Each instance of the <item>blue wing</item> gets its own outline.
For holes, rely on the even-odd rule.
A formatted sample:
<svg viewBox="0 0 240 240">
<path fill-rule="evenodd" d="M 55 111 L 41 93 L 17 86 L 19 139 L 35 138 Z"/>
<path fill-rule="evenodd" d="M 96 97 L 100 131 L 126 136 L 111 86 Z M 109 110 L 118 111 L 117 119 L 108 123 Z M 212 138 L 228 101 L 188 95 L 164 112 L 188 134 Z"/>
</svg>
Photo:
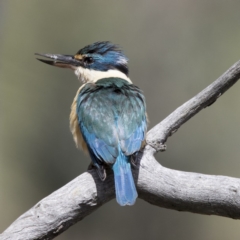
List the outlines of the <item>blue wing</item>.
<svg viewBox="0 0 240 240">
<path fill-rule="evenodd" d="M 102 164 L 103 162 L 111 165 L 115 163 L 116 159 L 119 155 L 119 151 L 121 151 L 128 156 L 139 150 L 144 139 L 147 125 L 146 120 L 146 109 L 144 96 L 140 90 L 135 86 L 122 79 L 116 78 L 109 78 L 100 80 L 96 83 L 89 83 L 85 85 L 79 94 L 77 102 L 77 112 L 80 129 L 89 149 L 92 160 L 95 165 Z"/>
</svg>

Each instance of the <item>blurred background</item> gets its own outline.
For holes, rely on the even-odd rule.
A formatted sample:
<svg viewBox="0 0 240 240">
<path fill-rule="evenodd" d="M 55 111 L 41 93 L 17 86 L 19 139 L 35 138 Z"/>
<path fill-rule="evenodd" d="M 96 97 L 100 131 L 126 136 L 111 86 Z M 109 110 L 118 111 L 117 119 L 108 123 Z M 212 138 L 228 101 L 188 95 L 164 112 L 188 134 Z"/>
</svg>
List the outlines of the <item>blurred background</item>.
<svg viewBox="0 0 240 240">
<path fill-rule="evenodd" d="M 43 0 L 21 1 L 0 1 L 0 184 L 0 232 L 7 228 L 13 221 L 43 198 L 67 183 L 87 169 L 90 159 L 76 149 L 68 125 L 68 121 L 71 103 L 80 84 L 71 71 L 50 67 L 35 60 L 34 52 L 73 54 L 86 45 L 101 40 L 109 40 L 120 45 L 129 58 L 130 77 L 145 93 L 150 121 L 149 129 L 158 123 L 175 109 L 211 83 L 240 58 L 240 1 L 209 0 L 195 1 L 186 0 L 174 1 L 163 0 L 135 1 L 122 0 L 52 1 Z M 74 239 L 139 239 L 182 239 L 207 240 L 240 239 L 239 221 L 221 217 L 207 216 L 164 209 L 153 206 L 139 199 L 133 207 L 120 207 L 114 199 L 55 239 L 59 240 Z M 168 148 L 166 152 L 157 154 L 157 159 L 163 166 L 175 169 L 217 175 L 225 175 L 240 178 L 240 107 L 240 85 L 236 84 L 214 104 L 201 112 L 183 126 L 167 142 Z"/>
</svg>

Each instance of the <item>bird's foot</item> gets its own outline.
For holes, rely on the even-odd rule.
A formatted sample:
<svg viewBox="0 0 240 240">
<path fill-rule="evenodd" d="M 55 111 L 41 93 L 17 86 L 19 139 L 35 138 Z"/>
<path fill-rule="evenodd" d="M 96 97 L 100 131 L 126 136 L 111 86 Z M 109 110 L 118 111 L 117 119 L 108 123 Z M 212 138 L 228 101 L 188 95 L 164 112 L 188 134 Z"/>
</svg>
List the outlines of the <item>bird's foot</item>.
<svg viewBox="0 0 240 240">
<path fill-rule="evenodd" d="M 100 166 L 100 167 L 96 169 L 99 177 L 103 182 L 106 178 L 107 174 L 106 173 L 106 168 L 105 170 L 104 166 Z"/>
<path fill-rule="evenodd" d="M 142 155 L 142 151 L 141 151 L 134 153 L 131 157 L 131 164 L 135 167 L 137 167 L 139 162 L 141 159 Z"/>
<path fill-rule="evenodd" d="M 106 175 L 106 170 L 103 165 L 97 166 L 96 166 L 91 162 L 88 167 L 88 170 L 92 170 L 92 169 L 96 170 L 99 177 L 103 182 L 106 178 L 107 174 Z"/>
</svg>

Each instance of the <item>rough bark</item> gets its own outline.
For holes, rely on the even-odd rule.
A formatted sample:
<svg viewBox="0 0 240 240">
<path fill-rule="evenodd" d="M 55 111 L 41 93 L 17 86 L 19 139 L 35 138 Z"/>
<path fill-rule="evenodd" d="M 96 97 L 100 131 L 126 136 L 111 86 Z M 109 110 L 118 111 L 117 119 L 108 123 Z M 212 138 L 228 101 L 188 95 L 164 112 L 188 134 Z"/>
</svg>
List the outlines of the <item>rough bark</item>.
<svg viewBox="0 0 240 240">
<path fill-rule="evenodd" d="M 147 135 L 147 144 L 144 150 L 137 155 L 136 167 L 133 168 L 133 174 L 136 181 L 139 197 L 150 203 L 160 207 L 209 215 L 211 214 L 228 217 L 236 219 L 240 219 L 240 179 L 222 176 L 217 176 L 178 171 L 169 169 L 162 166 L 155 160 L 154 155 L 155 151 L 161 151 L 165 150 L 165 143 L 168 137 L 172 135 L 179 127 L 205 107 L 210 105 L 236 82 L 240 76 L 240 60 L 218 79 L 201 92 L 178 108 L 166 118 L 149 131 Z M 79 221 L 102 205 L 115 197 L 112 172 L 108 172 L 108 176 L 105 182 L 101 182 L 93 169 L 84 173 L 47 197 L 43 199 L 28 211 L 22 215 L 5 230 L 0 236 L 1 240 L 12 239 L 16 240 L 45 239 L 52 239 L 72 225 Z"/>
</svg>

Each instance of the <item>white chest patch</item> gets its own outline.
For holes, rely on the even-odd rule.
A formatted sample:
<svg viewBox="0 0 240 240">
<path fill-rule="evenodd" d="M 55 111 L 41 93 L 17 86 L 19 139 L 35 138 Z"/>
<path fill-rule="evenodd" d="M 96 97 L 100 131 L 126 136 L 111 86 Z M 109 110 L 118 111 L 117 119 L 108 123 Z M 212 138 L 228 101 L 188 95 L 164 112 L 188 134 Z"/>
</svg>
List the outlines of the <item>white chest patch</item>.
<svg viewBox="0 0 240 240">
<path fill-rule="evenodd" d="M 83 82 L 83 83 L 92 82 L 96 82 L 99 80 L 104 78 L 115 77 L 124 79 L 129 82 L 132 83 L 130 79 L 123 73 L 122 72 L 117 70 L 99 71 L 89 69 L 85 69 L 81 67 L 77 67 L 75 70 L 75 73 L 79 80 Z"/>
</svg>

